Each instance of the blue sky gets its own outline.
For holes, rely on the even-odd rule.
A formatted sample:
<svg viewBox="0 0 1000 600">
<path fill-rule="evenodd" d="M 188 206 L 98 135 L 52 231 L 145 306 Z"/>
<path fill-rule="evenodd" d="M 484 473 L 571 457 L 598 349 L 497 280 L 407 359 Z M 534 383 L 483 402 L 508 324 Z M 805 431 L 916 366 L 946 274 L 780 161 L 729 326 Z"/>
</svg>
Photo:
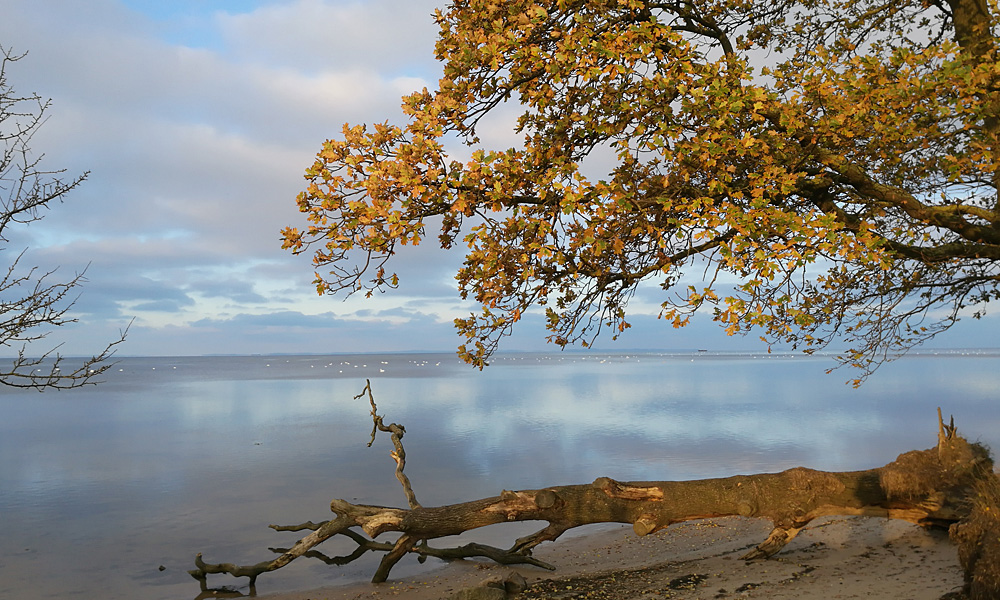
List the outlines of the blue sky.
<svg viewBox="0 0 1000 600">
<path fill-rule="evenodd" d="M 80 324 L 52 333 L 50 343 L 64 342 L 64 354 L 91 354 L 134 318 L 122 355 L 193 355 L 211 353 L 331 352 L 453 350 L 459 342 L 450 322 L 472 309 L 458 299 L 453 276 L 462 256 L 423 246 L 399 256 L 395 266 L 403 279 L 401 290 L 371 299 L 317 297 L 312 286 L 310 259 L 280 250 L 279 228 L 303 223 L 293 200 L 303 186 L 302 174 L 324 139 L 337 136 L 343 123 L 400 121 L 399 96 L 425 86 L 433 87 L 440 71 L 432 56 L 436 28 L 430 15 L 440 0 L 288 1 L 6 0 L 0 26 L 0 45 L 30 54 L 10 69 L 8 80 L 18 90 L 53 98 L 48 121 L 32 143 L 50 167 L 67 169 L 70 174 L 91 171 L 88 181 L 40 221 L 18 231 L 4 252 L 30 248 L 26 260 L 45 266 L 58 266 L 66 276 L 87 267 L 88 281 L 75 308 Z M 680 332 L 655 319 L 655 302 L 646 300 L 647 312 L 636 316 L 633 329 L 618 343 L 602 342 L 604 348 L 679 348 L 762 349 L 754 337 L 730 339 L 706 320 Z M 934 343 L 949 347 L 996 346 L 995 319 L 962 325 Z M 506 349 L 543 349 L 543 334 L 536 321 L 525 324 Z"/>
</svg>

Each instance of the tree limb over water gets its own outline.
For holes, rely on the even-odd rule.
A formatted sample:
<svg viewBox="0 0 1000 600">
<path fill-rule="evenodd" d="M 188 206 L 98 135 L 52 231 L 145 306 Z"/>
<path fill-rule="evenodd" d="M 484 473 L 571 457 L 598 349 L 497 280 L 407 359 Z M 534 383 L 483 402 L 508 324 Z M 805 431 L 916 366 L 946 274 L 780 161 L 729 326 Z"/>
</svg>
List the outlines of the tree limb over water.
<svg viewBox="0 0 1000 600">
<path fill-rule="evenodd" d="M 905 0 L 898 2 L 768 0 L 540 2 L 536 0 L 461 0 L 434 13 L 440 32 L 434 52 L 443 69 L 438 85 L 403 96 L 404 123 L 345 124 L 340 135 L 323 143 L 296 203 L 305 221 L 282 230 L 283 248 L 312 256 L 313 282 L 321 295 L 373 294 L 393 290 L 410 272 L 393 272 L 407 246 L 432 243 L 465 256 L 455 275 L 460 297 L 475 304 L 466 317 L 455 319 L 461 357 L 481 368 L 523 318 L 543 312 L 549 341 L 559 346 L 592 344 L 597 335 L 620 336 L 645 310 L 630 305 L 636 294 L 660 304 L 659 316 L 675 328 L 687 325 L 697 313 L 707 314 L 730 335 L 755 332 L 770 344 L 811 352 L 840 346 L 836 361 L 856 368 L 856 384 L 882 364 L 947 330 L 962 318 L 979 318 L 1000 293 L 1000 10 L 997 0 Z"/>
</svg>

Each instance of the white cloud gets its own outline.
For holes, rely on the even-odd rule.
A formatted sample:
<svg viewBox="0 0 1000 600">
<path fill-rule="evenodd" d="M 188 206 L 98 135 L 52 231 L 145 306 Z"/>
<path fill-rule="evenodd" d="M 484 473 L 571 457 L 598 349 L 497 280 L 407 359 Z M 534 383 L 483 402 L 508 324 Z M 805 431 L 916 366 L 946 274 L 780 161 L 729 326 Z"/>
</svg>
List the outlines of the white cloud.
<svg viewBox="0 0 1000 600">
<path fill-rule="evenodd" d="M 290 65 L 307 72 L 361 69 L 396 75 L 432 76 L 440 70 L 433 61 L 433 49 L 437 28 L 431 16 L 435 7 L 441 4 L 436 0 L 414 0 L 390 2 L 326 2 L 318 0 L 301 0 L 293 2 L 273 3 L 244 14 L 217 14 L 221 36 L 230 54 L 243 60 L 271 64 Z"/>
</svg>

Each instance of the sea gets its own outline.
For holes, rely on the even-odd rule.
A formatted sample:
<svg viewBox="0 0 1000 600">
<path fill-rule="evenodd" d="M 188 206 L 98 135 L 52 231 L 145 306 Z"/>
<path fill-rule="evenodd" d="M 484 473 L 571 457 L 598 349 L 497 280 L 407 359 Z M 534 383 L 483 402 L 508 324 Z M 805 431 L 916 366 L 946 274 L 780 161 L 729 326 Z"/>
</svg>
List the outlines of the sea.
<svg viewBox="0 0 1000 600">
<path fill-rule="evenodd" d="M 836 369 L 832 357 L 791 354 L 742 354 L 696 351 L 649 353 L 514 353 L 498 355 L 482 372 L 459 362 L 454 354 L 398 354 L 121 358 L 98 385 L 59 393 L 0 389 L 0 598 L 9 600 L 70 599 L 191 600 L 202 592 L 188 573 L 198 552 L 209 562 L 256 563 L 276 556 L 269 548 L 290 547 L 301 535 L 267 528 L 330 518 L 329 503 L 333 498 L 378 505 L 405 506 L 386 433 L 373 434 L 368 396 L 357 397 L 369 381 L 379 416 L 405 427 L 406 470 L 418 499 L 426 507 L 496 495 L 505 490 L 589 482 L 603 475 L 622 480 L 681 480 L 778 471 L 797 466 L 828 470 L 852 470 L 880 466 L 906 451 L 931 447 L 936 443 L 938 406 L 966 438 L 1000 446 L 1000 350 L 940 350 L 916 352 L 882 367 L 858 390 L 847 383 L 855 374 Z M 372 553 L 341 568 L 306 557 L 257 581 L 257 594 L 353 583 L 370 579 L 379 558 Z M 491 526 L 436 545 L 479 541 L 505 547 L 540 524 Z M 392 576 L 417 575 L 442 564 L 432 559 L 423 564 L 408 556 L 394 570 Z M 213 574 L 208 585 L 248 593 L 247 580 Z M 329 555 L 350 554 L 351 544 L 332 540 L 318 549 Z"/>
</svg>

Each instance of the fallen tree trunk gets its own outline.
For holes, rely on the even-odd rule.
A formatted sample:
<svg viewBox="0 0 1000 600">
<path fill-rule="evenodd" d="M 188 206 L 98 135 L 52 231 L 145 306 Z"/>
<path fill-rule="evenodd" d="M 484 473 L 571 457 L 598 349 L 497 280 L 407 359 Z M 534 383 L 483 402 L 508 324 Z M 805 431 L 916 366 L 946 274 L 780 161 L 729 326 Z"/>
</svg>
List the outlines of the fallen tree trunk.
<svg viewBox="0 0 1000 600">
<path fill-rule="evenodd" d="M 246 566 L 205 563 L 199 553 L 192 574 L 206 590 L 207 575 L 218 573 L 249 577 L 252 591 L 257 577 L 305 555 L 322 558 L 331 564 L 344 564 L 370 551 L 386 552 L 371 581 L 384 582 L 395 564 L 407 553 L 449 559 L 481 556 L 506 564 L 530 564 L 549 569 L 555 568 L 530 557 L 534 547 L 578 526 L 599 523 L 629 523 L 640 537 L 683 521 L 734 515 L 767 519 L 774 525 L 769 536 L 742 558 L 750 560 L 774 556 L 812 520 L 827 515 L 860 515 L 904 520 L 928 527 L 948 527 L 965 519 L 971 512 L 970 498 L 982 481 L 994 478 L 988 450 L 957 435 L 953 424 L 945 425 L 939 412 L 938 444 L 932 449 L 907 452 L 883 467 L 853 472 L 826 472 L 797 467 L 780 473 L 747 475 L 691 481 L 621 482 L 604 476 L 589 484 L 550 487 L 536 490 L 504 491 L 498 496 L 445 506 L 424 507 L 419 504 L 403 472 L 405 458 L 400 441 L 405 430 L 399 425 L 384 426 L 367 386 L 376 431 L 391 432 L 395 448 L 396 474 L 405 489 L 410 508 L 400 508 L 355 504 L 339 499 L 330 502 L 334 520 L 290 526 L 270 526 L 277 530 L 311 530 L 290 549 L 271 549 L 282 554 L 272 560 Z M 428 546 L 427 541 L 498 523 L 535 520 L 549 523 L 545 528 L 518 540 L 507 550 L 475 544 L 441 549 Z M 312 549 L 335 535 L 346 535 L 359 546 L 347 557 L 328 558 Z M 391 531 L 400 534 L 394 543 L 375 542 L 374 538 Z"/>
</svg>

